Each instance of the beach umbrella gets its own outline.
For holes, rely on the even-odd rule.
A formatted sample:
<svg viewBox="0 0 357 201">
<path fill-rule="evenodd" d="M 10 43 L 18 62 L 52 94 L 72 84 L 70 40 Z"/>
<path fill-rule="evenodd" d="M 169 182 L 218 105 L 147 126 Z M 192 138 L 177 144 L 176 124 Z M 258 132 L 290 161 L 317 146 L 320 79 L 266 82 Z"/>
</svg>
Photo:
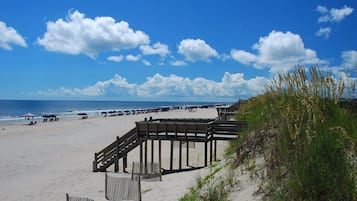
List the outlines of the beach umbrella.
<svg viewBox="0 0 357 201">
<path fill-rule="evenodd" d="M 80 115 L 82 119 L 87 119 L 88 118 L 87 113 L 78 113 L 79 117 Z"/>
<path fill-rule="evenodd" d="M 32 118 L 32 119 L 37 115 L 35 115 L 31 113 L 27 113 L 21 116 L 26 118 L 24 119 L 27 119 Z"/>
</svg>

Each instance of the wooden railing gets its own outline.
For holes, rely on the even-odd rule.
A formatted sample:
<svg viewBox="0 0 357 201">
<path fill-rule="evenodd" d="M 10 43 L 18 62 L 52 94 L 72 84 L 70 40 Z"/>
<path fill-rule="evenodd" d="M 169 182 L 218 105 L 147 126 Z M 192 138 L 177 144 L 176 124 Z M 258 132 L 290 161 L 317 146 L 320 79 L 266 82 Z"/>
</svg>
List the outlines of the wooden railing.
<svg viewBox="0 0 357 201">
<path fill-rule="evenodd" d="M 118 138 L 112 143 L 100 151 L 94 154 L 93 169 L 94 172 L 98 171 L 105 171 L 105 169 L 114 163 L 118 164 L 118 159 L 125 157 L 126 160 L 126 154 L 146 140 L 159 140 L 182 141 L 205 142 L 206 145 L 208 141 L 217 140 L 230 140 L 236 138 L 239 130 L 247 128 L 248 124 L 244 121 L 226 121 L 215 119 L 151 119 L 147 121 L 136 122 L 136 127 L 131 130 L 123 136 Z"/>
<path fill-rule="evenodd" d="M 93 169 L 94 172 L 99 171 L 97 170 L 105 169 L 111 165 L 117 160 L 122 157 L 137 146 L 138 144 L 138 139 L 136 133 L 136 128 L 134 128 L 131 130 L 123 136 L 121 137 L 117 137 L 115 141 L 106 147 L 102 150 L 94 154 Z"/>
</svg>

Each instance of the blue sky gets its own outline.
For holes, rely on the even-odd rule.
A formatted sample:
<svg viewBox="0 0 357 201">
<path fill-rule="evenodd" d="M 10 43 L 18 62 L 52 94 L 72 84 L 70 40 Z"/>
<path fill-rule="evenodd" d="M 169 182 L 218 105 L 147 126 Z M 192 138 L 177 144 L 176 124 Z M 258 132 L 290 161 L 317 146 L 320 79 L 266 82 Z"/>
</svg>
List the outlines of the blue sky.
<svg viewBox="0 0 357 201">
<path fill-rule="evenodd" d="M 302 65 L 307 67 L 318 66 L 330 72 L 338 79 L 346 72 L 352 77 L 356 76 L 355 70 L 357 65 L 357 29 L 356 0 L 322 1 L 251 0 L 247 1 L 190 0 L 170 1 L 159 0 L 147 1 L 142 0 L 120 1 L 115 0 L 37 1 L 3 0 L 0 9 L 0 99 L 113 100 L 216 101 L 233 101 L 239 98 L 246 98 L 262 93 L 266 84 L 278 74 L 292 69 L 297 65 Z"/>
</svg>

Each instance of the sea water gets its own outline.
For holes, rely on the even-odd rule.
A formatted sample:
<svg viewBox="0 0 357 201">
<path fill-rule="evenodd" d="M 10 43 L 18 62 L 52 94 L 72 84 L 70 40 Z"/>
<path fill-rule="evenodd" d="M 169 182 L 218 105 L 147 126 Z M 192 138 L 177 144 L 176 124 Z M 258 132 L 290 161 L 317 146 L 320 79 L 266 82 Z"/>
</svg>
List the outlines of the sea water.
<svg viewBox="0 0 357 201">
<path fill-rule="evenodd" d="M 174 108 L 172 107 L 202 106 L 209 106 L 227 104 L 223 102 L 165 102 L 143 101 L 71 101 L 63 100 L 59 101 L 35 100 L 0 100 L 0 122 L 9 121 L 14 121 L 24 119 L 23 115 L 27 113 L 35 114 L 36 118 L 41 118 L 42 115 L 51 114 L 57 115 L 59 117 L 71 117 L 75 116 L 79 113 L 86 113 L 89 115 L 99 115 L 103 112 L 113 111 L 138 110 L 154 109 L 158 108 L 167 107 Z"/>
</svg>

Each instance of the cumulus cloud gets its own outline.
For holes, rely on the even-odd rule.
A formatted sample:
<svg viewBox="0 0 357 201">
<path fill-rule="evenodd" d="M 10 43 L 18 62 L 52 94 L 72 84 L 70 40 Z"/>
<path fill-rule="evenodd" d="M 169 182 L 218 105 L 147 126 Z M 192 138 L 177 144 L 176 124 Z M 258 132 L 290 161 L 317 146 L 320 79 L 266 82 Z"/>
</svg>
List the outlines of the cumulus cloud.
<svg viewBox="0 0 357 201">
<path fill-rule="evenodd" d="M 301 64 L 315 64 L 321 61 L 317 57 L 316 52 L 313 50 L 305 48 L 303 41 L 299 35 L 289 32 L 285 32 L 272 31 L 268 36 L 260 38 L 258 43 L 257 43 L 252 47 L 259 52 L 258 53 L 257 66 L 266 65 L 271 66 L 272 71 L 279 71 L 280 68 L 285 68 L 290 69 L 296 65 Z"/>
<path fill-rule="evenodd" d="M 47 22 L 47 30 L 42 38 L 37 38 L 37 43 L 45 47 L 46 50 L 51 51 L 77 55 L 78 54 L 84 54 L 90 57 L 94 58 L 102 51 L 115 51 L 123 49 L 134 48 L 141 45 L 149 44 L 150 40 L 148 35 L 141 31 L 136 31 L 130 28 L 128 23 L 125 21 L 116 22 L 112 17 L 95 17 L 94 19 L 86 18 L 84 14 L 77 11 L 69 12 L 65 20 L 63 19 L 59 19 L 54 22 L 51 21 Z"/>
<path fill-rule="evenodd" d="M 219 55 L 216 50 L 209 46 L 204 40 L 198 39 L 183 39 L 178 46 L 178 53 L 184 56 L 186 60 L 191 62 L 202 61 L 210 61 L 210 58 L 214 57 L 218 58 L 220 56 Z"/>
<path fill-rule="evenodd" d="M 17 45 L 23 47 L 27 47 L 27 44 L 22 36 L 20 34 L 19 35 L 15 29 L 11 27 L 7 27 L 6 23 L 0 21 L 0 47 L 6 50 L 12 50 L 12 46 L 9 44 Z"/>
<path fill-rule="evenodd" d="M 85 96 L 89 97 L 108 96 L 118 95 L 123 96 L 131 96 L 137 93 L 137 85 L 128 83 L 125 78 L 124 78 L 119 75 L 115 74 L 113 78 L 109 80 L 105 81 L 99 81 L 95 84 L 93 86 L 89 86 L 84 88 L 69 88 L 61 87 L 58 89 L 49 89 L 45 91 L 39 91 L 38 94 L 40 95 L 60 97 L 65 96 L 73 96 L 78 97 Z"/>
<path fill-rule="evenodd" d="M 320 28 L 316 34 L 316 36 L 322 36 L 326 39 L 328 39 L 330 35 L 331 31 L 331 28 L 329 27 L 320 27 Z"/>
<path fill-rule="evenodd" d="M 109 56 L 107 59 L 110 61 L 119 62 L 123 60 L 124 56 L 123 55 L 120 55 L 116 56 Z"/>
<path fill-rule="evenodd" d="M 250 53 L 243 50 L 238 50 L 232 49 L 231 54 L 232 58 L 244 64 L 252 63 L 254 67 L 260 69 L 268 67 L 272 73 L 276 73 L 287 70 L 291 69 L 297 65 L 301 64 L 313 64 L 324 63 L 317 56 L 316 52 L 313 50 L 305 48 L 303 41 L 299 35 L 289 32 L 272 31 L 268 36 L 261 37 L 257 43 L 253 45 L 253 49 L 257 51 L 257 54 Z"/>
<path fill-rule="evenodd" d="M 140 46 L 140 50 L 142 51 L 143 55 L 154 55 L 156 54 L 162 56 L 160 57 L 165 57 L 169 52 L 168 45 L 157 42 L 159 43 L 156 43 L 152 46 L 148 45 L 144 45 Z"/>
<path fill-rule="evenodd" d="M 256 61 L 257 60 L 257 56 L 251 53 L 241 50 L 232 49 L 231 52 L 231 57 L 235 60 L 239 62 L 244 64 L 248 64 Z"/>
<path fill-rule="evenodd" d="M 126 55 L 125 58 L 127 61 L 137 61 L 141 59 L 141 55 L 135 55 L 137 56 L 133 55 L 129 54 L 131 55 Z"/>
<path fill-rule="evenodd" d="M 346 51 L 342 52 L 342 56 L 343 62 L 342 66 L 345 68 L 350 69 L 356 69 L 357 67 L 357 51 L 353 50 L 349 50 L 351 51 Z"/>
<path fill-rule="evenodd" d="M 339 9 L 335 8 L 333 8 L 329 10 L 328 9 L 327 7 L 319 5 L 320 6 L 317 6 L 316 10 L 322 14 L 324 14 L 318 18 L 318 22 L 321 23 L 325 23 L 329 22 L 333 23 L 336 22 L 336 23 L 340 22 L 346 17 L 352 13 L 354 9 L 345 5 L 344 7 Z"/>
<path fill-rule="evenodd" d="M 262 92 L 265 86 L 270 81 L 263 77 L 257 77 L 250 79 L 245 79 L 243 73 L 238 73 L 234 74 L 226 72 L 219 82 L 199 77 L 192 79 L 175 75 L 164 76 L 158 73 L 151 77 L 148 77 L 144 83 L 137 85 L 139 84 L 128 83 L 126 79 L 116 74 L 113 79 L 98 82 L 94 85 L 83 88 L 76 88 L 72 89 L 63 87 L 57 89 L 37 92 L 41 95 L 56 96 L 80 96 L 99 97 L 97 96 L 110 97 L 115 96 L 118 98 L 122 97 L 149 98 L 158 98 L 162 97 L 174 100 L 178 98 L 185 98 L 189 97 L 190 99 L 213 98 L 213 99 L 220 98 L 235 99 L 239 97 L 243 98 L 255 95 Z"/>
</svg>

